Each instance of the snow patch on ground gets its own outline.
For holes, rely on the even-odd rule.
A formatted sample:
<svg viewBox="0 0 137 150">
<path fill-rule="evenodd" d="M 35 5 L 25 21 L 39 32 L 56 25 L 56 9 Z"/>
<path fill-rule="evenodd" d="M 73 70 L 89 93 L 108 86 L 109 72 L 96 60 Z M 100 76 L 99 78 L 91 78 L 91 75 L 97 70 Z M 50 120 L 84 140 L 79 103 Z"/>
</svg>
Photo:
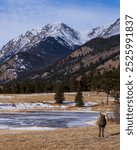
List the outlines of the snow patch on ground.
<svg viewBox="0 0 137 150">
<path fill-rule="evenodd" d="M 50 109 L 54 108 L 65 109 L 69 107 L 73 107 L 75 106 L 75 102 L 64 101 L 62 105 L 54 105 L 53 101 L 51 104 L 51 102 L 45 103 L 40 102 L 36 103 L 15 103 L 17 104 L 11 103 L 0 103 L 0 110 L 19 110 L 28 109 L 26 110 L 37 108 L 46 108 Z M 94 105 L 97 103 L 94 102 L 85 102 L 84 105 L 86 107 L 90 107 Z M 10 96 L 9 98 L 11 98 Z M 92 108 L 88 108 L 90 109 Z"/>
<path fill-rule="evenodd" d="M 0 110 L 18 110 L 27 109 L 42 108 L 66 108 L 69 106 L 59 105 L 52 105 L 44 103 L 19 103 L 15 104 L 7 103 L 0 103 Z"/>
<path fill-rule="evenodd" d="M 13 96 L 1 95 L 0 94 L 0 98 L 2 98 L 6 99 L 7 97 L 7 99 L 14 98 Z"/>
<path fill-rule="evenodd" d="M 90 107 L 97 104 L 96 102 L 85 102 L 84 105 L 86 107 Z"/>
</svg>

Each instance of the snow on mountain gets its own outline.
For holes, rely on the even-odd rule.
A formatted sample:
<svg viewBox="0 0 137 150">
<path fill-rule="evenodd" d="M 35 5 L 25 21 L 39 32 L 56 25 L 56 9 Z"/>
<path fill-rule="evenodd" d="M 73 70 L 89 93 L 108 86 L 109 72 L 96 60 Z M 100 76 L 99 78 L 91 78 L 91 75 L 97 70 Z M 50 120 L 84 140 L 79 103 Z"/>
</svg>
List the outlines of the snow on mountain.
<svg viewBox="0 0 137 150">
<path fill-rule="evenodd" d="M 105 38 L 107 38 L 114 35 L 120 34 L 120 19 L 117 19 L 116 22 L 115 22 L 109 26 L 107 32 L 106 30 L 106 34 L 105 32 L 103 36 Z"/>
<path fill-rule="evenodd" d="M 94 28 L 88 33 L 87 34 L 87 38 L 92 39 L 98 37 L 108 38 L 114 35 L 120 34 L 120 19 L 118 19 L 113 23 L 101 26 L 99 26 L 95 28 Z"/>
<path fill-rule="evenodd" d="M 120 19 L 118 19 L 113 23 L 106 25 L 100 26 L 92 29 L 88 32 L 79 32 L 71 28 L 65 24 L 63 23 L 55 22 L 57 23 L 48 24 L 42 28 L 34 29 L 30 30 L 16 38 L 11 40 L 5 45 L 3 47 L 0 51 L 0 82 L 9 81 L 16 79 L 28 77 L 31 74 L 47 68 L 48 67 L 52 65 L 59 60 L 71 53 L 80 46 L 90 40 L 94 38 L 99 37 L 107 38 L 120 33 Z"/>
<path fill-rule="evenodd" d="M 52 23 L 54 24 L 49 24 L 42 28 L 42 32 L 43 30 L 46 34 L 46 36 L 55 37 L 53 38 L 58 39 L 58 37 L 61 37 L 65 42 L 66 40 L 66 44 L 69 44 L 67 45 L 73 47 L 75 45 L 79 45 L 83 44 L 81 43 L 79 34 L 80 34 L 79 32 L 74 30 L 68 26 L 63 23 Z M 61 42 L 60 40 L 59 42 Z"/>
<path fill-rule="evenodd" d="M 10 40 L 7 44 L 3 46 L 3 47 L 0 51 L 0 61 L 1 63 L 4 62 L 11 57 L 15 55 L 19 52 L 27 51 L 29 49 L 48 37 L 54 37 L 57 41 L 63 45 L 70 47 L 73 49 L 75 46 L 76 45 L 81 45 L 82 43 L 81 44 L 79 33 L 66 25 L 63 23 L 52 23 L 54 24 L 49 24 L 40 29 L 41 28 L 35 29 L 30 30 L 32 31 L 28 31 L 24 34 L 21 34 L 18 38 Z"/>
<path fill-rule="evenodd" d="M 34 29 L 31 30 L 26 32 L 25 34 L 21 34 L 18 38 L 10 40 L 7 44 L 3 46 L 3 47 L 0 51 L 0 64 L 4 63 L 6 61 L 17 54 L 19 52 L 24 52 L 29 50 L 30 48 L 35 46 L 43 40 L 49 37 L 51 37 L 55 38 L 58 42 L 66 47 L 71 47 L 69 48 L 74 49 L 76 45 L 79 46 L 83 44 L 91 39 L 98 37 L 102 37 L 107 38 L 113 35 L 119 34 L 120 32 L 120 19 L 117 19 L 114 23 L 107 25 L 100 26 L 92 29 L 88 32 L 81 32 L 81 33 L 71 28 L 70 27 L 63 23 L 55 22 L 57 23 L 48 24 L 42 28 Z"/>
<path fill-rule="evenodd" d="M 120 34 L 120 19 L 118 19 L 113 23 L 104 25 L 96 27 L 97 28 L 93 28 L 88 32 L 81 32 L 81 42 L 84 43 L 88 41 L 97 37 L 109 38 L 110 37 L 114 35 Z"/>
<path fill-rule="evenodd" d="M 106 33 L 109 26 L 110 25 L 102 25 L 104 26 L 99 26 L 95 28 L 94 28 L 86 35 L 91 39 L 98 37 L 104 37 L 102 36 Z"/>
</svg>

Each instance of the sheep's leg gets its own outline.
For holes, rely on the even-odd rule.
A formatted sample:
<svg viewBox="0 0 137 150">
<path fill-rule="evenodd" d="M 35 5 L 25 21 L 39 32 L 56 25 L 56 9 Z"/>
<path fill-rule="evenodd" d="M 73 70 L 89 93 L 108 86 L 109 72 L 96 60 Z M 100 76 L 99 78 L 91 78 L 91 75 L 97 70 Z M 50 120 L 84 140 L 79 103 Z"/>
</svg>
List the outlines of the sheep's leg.
<svg viewBox="0 0 137 150">
<path fill-rule="evenodd" d="M 99 137 L 101 137 L 101 126 L 99 126 Z"/>
<path fill-rule="evenodd" d="M 102 137 L 104 137 L 104 127 L 102 127 Z"/>
</svg>

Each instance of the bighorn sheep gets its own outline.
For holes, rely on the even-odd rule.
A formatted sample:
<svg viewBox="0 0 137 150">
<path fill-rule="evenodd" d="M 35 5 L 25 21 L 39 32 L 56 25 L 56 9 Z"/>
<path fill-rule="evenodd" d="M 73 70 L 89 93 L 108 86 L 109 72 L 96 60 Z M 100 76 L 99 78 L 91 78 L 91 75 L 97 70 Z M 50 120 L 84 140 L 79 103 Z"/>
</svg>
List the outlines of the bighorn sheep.
<svg viewBox="0 0 137 150">
<path fill-rule="evenodd" d="M 96 122 L 99 128 L 99 137 L 104 137 L 104 129 L 106 125 L 106 112 L 104 111 L 100 111 L 100 115 L 97 120 L 97 122 Z"/>
</svg>

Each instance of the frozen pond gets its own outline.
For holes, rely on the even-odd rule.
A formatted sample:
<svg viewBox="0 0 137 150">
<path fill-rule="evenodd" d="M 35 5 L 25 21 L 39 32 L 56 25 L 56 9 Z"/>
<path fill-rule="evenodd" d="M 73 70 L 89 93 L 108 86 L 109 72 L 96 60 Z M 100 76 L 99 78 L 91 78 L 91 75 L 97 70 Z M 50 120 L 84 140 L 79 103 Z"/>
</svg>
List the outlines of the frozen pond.
<svg viewBox="0 0 137 150">
<path fill-rule="evenodd" d="M 44 129 L 65 128 L 78 127 L 92 125 L 94 124 L 96 119 L 99 114 L 96 112 L 28 112 L 24 113 L 0 113 L 0 129 L 39 129 Z"/>
</svg>

